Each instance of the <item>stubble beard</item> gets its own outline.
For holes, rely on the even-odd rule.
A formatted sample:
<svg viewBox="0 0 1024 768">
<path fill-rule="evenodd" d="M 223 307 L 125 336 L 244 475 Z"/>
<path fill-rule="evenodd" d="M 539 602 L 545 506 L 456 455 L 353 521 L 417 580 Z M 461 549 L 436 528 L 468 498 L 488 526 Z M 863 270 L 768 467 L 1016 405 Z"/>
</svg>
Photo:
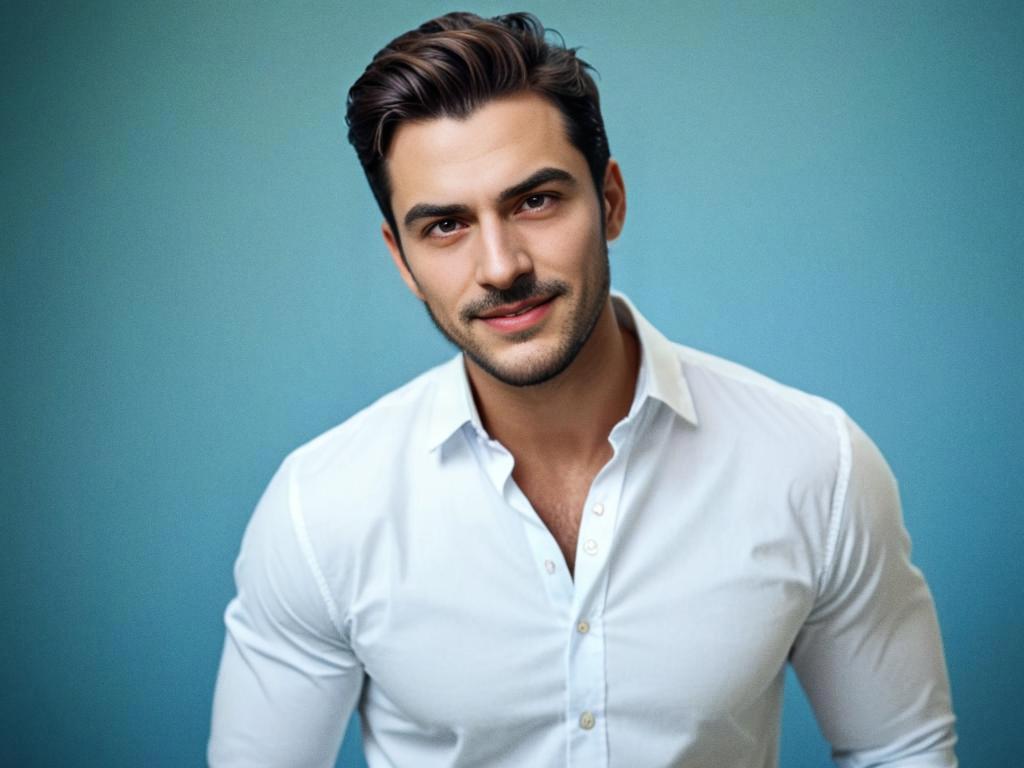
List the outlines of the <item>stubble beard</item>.
<svg viewBox="0 0 1024 768">
<path fill-rule="evenodd" d="M 480 343 L 468 334 L 460 334 L 440 321 L 427 302 L 423 302 L 429 317 L 440 333 L 479 367 L 495 379 L 509 386 L 527 387 L 540 385 L 560 375 L 571 365 L 592 335 L 610 292 L 610 268 L 607 243 L 602 241 L 600 272 L 595 286 L 583 285 L 580 300 L 568 318 L 568 327 L 556 350 L 540 359 L 526 360 L 515 366 L 501 366 Z M 460 325 L 468 328 L 478 314 L 491 308 L 539 297 L 547 299 L 558 298 L 572 300 L 574 293 L 570 285 L 560 280 L 538 281 L 535 275 L 531 273 L 523 276 L 507 289 L 490 292 L 485 298 L 462 309 L 459 314 Z M 512 343 L 526 342 L 541 330 L 532 328 L 506 337 Z"/>
</svg>

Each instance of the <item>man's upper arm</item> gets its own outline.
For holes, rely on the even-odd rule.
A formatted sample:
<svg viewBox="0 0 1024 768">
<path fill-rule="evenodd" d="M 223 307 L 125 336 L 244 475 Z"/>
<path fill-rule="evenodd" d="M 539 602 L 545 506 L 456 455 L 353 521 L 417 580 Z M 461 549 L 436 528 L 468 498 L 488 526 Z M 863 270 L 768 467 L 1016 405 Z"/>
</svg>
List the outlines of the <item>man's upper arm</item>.
<svg viewBox="0 0 1024 768">
<path fill-rule="evenodd" d="M 850 472 L 816 605 L 794 644 L 791 659 L 838 764 L 844 768 L 885 765 L 921 768 L 949 768 L 957 764 L 953 749 L 955 734 L 948 680 L 934 605 L 923 576 L 910 562 L 910 542 L 903 525 L 897 486 L 888 466 L 870 439 L 849 420 Z"/>
<path fill-rule="evenodd" d="M 232 766 L 333 766 L 346 724 L 361 690 L 363 671 L 346 642 L 338 613 L 316 562 L 290 479 L 289 464 L 287 460 L 262 496 L 246 531 L 234 572 L 238 591 L 224 615 L 227 632 L 215 694 L 208 760 L 216 768 Z"/>
</svg>

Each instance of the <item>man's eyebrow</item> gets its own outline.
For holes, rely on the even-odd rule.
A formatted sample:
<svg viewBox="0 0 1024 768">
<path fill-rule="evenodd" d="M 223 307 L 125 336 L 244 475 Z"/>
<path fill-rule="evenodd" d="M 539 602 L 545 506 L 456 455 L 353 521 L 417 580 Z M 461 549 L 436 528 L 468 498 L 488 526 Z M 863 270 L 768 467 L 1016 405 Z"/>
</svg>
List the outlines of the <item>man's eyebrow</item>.
<svg viewBox="0 0 1024 768">
<path fill-rule="evenodd" d="M 442 205 L 426 203 L 420 203 L 411 207 L 404 217 L 403 224 L 407 229 L 414 222 L 419 219 L 441 217 L 461 216 L 469 213 L 469 207 L 463 204 L 452 204 Z"/>
<path fill-rule="evenodd" d="M 505 202 L 528 192 L 537 186 L 554 181 L 564 182 L 572 185 L 576 185 L 576 178 L 567 171 L 553 167 L 546 167 L 537 171 L 526 179 L 502 191 L 499 196 L 499 201 Z"/>
<path fill-rule="evenodd" d="M 556 181 L 574 185 L 578 182 L 575 177 L 565 170 L 553 167 L 545 167 L 537 171 L 522 181 L 502 191 L 497 198 L 501 203 L 522 195 L 543 184 Z M 463 204 L 442 204 L 418 203 L 410 208 L 403 218 L 404 227 L 408 228 L 417 220 L 425 218 L 438 218 L 467 215 L 470 211 L 469 207 Z"/>
</svg>

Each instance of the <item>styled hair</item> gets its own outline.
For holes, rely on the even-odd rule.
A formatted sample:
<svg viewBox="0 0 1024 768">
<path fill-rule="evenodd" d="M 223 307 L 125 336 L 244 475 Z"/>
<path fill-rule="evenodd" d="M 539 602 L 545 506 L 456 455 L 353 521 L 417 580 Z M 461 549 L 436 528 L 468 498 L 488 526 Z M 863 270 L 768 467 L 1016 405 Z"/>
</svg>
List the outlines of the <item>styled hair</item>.
<svg viewBox="0 0 1024 768">
<path fill-rule="evenodd" d="M 558 44 L 547 41 L 545 28 L 532 13 L 515 13 L 486 19 L 470 13 L 458 12 L 442 15 L 394 39 L 377 54 L 348 92 L 347 105 L 348 139 L 355 149 L 377 203 L 397 239 L 399 234 L 391 204 L 386 156 L 395 131 L 401 122 L 446 117 L 461 119 L 494 98 L 532 91 L 550 100 L 564 117 L 569 142 L 584 155 L 599 197 L 610 153 L 600 109 L 598 90 L 589 70 L 593 69 L 560 39 Z"/>
</svg>

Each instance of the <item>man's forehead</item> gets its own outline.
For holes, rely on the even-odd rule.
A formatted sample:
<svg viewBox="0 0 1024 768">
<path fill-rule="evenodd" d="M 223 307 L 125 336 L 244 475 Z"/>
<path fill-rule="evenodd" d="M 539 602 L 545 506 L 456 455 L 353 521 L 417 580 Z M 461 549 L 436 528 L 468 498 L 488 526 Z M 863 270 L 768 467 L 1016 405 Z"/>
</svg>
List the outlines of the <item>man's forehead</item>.
<svg viewBox="0 0 1024 768">
<path fill-rule="evenodd" d="M 443 196 L 474 191 L 481 193 L 488 189 L 493 195 L 539 168 L 547 166 L 585 165 L 585 159 L 569 142 L 563 117 L 557 108 L 545 98 L 532 94 L 518 94 L 488 102 L 464 118 L 442 117 L 402 124 L 395 132 L 387 156 L 388 175 L 394 202 L 400 205 L 411 201 L 406 197 Z"/>
</svg>

